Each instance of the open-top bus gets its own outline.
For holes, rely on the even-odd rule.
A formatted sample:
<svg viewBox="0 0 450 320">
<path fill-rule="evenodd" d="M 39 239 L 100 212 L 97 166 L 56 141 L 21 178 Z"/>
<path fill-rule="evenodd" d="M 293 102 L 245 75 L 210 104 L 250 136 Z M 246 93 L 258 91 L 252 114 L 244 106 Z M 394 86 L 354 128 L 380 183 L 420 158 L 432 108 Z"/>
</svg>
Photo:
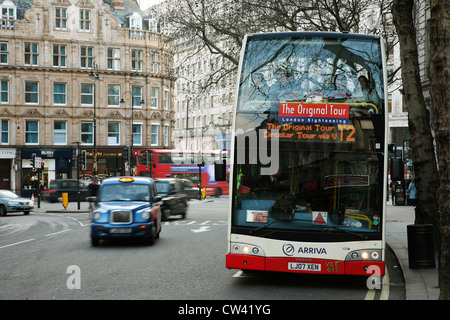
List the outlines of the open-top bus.
<svg viewBox="0 0 450 320">
<path fill-rule="evenodd" d="M 230 208 L 226 267 L 233 269 L 241 269 L 322 274 L 375 275 L 383 276 L 385 272 L 385 222 L 387 174 L 387 108 L 386 69 L 383 40 L 377 36 L 342 33 L 300 32 L 253 34 L 245 36 L 240 62 L 236 104 L 234 114 L 232 148 L 230 158 Z"/>
</svg>

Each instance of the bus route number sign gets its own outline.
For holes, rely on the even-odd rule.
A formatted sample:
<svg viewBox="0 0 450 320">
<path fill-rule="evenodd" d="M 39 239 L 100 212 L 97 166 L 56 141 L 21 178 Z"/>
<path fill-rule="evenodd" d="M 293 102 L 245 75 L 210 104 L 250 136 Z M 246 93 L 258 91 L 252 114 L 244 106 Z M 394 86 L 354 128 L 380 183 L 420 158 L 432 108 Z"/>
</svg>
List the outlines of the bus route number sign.
<svg viewBox="0 0 450 320">
<path fill-rule="evenodd" d="M 250 222 L 267 223 L 268 221 L 268 211 L 256 210 L 247 210 L 247 213 L 246 222 Z"/>
</svg>

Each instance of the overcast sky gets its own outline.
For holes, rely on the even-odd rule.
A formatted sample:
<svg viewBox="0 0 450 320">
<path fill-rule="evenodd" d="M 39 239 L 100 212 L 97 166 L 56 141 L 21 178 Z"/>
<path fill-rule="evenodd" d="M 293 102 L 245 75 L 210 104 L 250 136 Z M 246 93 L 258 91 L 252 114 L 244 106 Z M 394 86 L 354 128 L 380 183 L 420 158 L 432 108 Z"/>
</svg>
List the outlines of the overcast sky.
<svg viewBox="0 0 450 320">
<path fill-rule="evenodd" d="M 147 9 L 153 5 L 157 4 L 163 1 L 164 0 L 138 0 L 140 7 L 142 10 L 146 10 Z"/>
</svg>

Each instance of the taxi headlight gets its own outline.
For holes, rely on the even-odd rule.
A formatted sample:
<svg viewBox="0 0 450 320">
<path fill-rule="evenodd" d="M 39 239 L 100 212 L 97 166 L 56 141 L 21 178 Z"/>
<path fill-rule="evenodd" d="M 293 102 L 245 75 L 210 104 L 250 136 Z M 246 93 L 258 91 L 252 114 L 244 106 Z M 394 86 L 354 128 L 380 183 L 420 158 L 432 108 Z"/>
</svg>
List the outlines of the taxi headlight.
<svg viewBox="0 0 450 320">
<path fill-rule="evenodd" d="M 144 219 L 148 219 L 150 216 L 150 211 L 146 210 L 145 210 L 141 213 L 141 217 Z"/>
<path fill-rule="evenodd" d="M 99 212 L 95 212 L 93 217 L 95 220 L 99 220 L 101 218 L 102 214 Z"/>
</svg>

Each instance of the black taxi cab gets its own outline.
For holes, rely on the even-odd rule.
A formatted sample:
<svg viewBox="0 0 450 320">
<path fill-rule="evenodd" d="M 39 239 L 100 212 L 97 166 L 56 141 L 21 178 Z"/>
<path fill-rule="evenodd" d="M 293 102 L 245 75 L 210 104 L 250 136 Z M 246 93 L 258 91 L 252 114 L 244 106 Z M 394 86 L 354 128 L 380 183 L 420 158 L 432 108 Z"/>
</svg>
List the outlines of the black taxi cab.
<svg viewBox="0 0 450 320">
<path fill-rule="evenodd" d="M 142 238 L 147 244 L 152 245 L 159 236 L 161 229 L 161 212 L 160 207 L 161 197 L 157 195 L 153 179 L 145 177 L 115 177 L 103 180 L 97 197 L 90 197 L 89 201 L 94 202 L 95 205 L 91 212 L 91 241 L 93 246 L 98 246 L 100 239 L 125 238 Z"/>
</svg>

